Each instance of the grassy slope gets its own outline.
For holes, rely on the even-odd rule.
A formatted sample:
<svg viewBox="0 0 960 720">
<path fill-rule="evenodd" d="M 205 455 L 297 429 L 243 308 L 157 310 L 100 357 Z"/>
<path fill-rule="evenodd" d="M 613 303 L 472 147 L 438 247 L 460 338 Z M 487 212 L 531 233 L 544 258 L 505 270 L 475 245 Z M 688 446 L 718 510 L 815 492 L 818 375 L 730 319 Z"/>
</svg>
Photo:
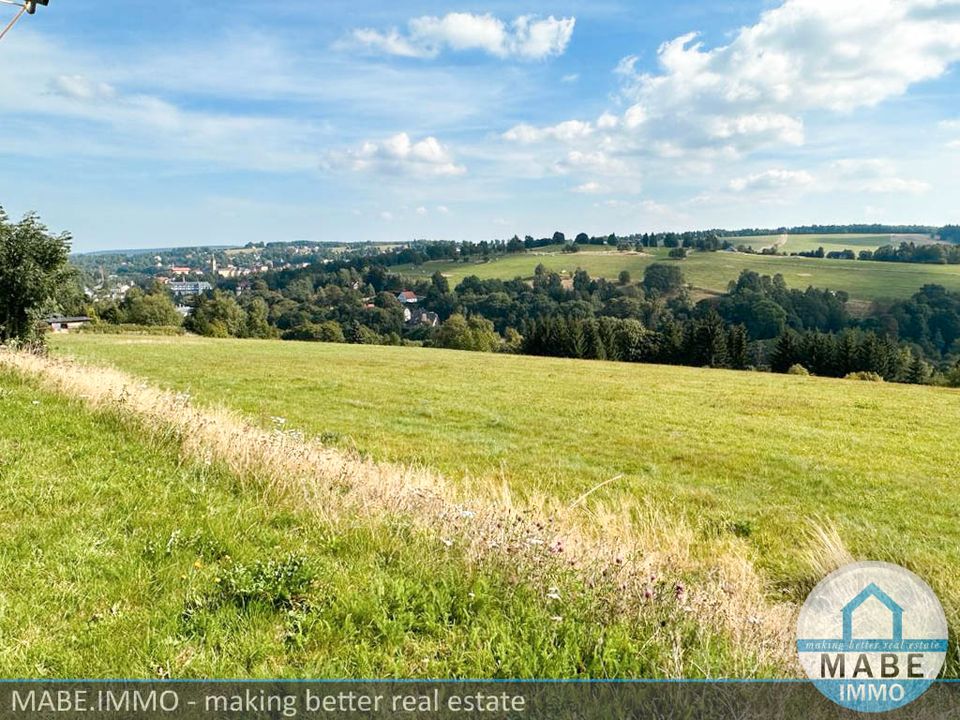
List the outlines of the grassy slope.
<svg viewBox="0 0 960 720">
<path fill-rule="evenodd" d="M 457 282 L 469 275 L 490 278 L 532 277 L 535 267 L 541 263 L 550 270 L 571 273 L 581 267 L 596 277 L 616 278 L 621 270 L 628 270 L 635 279 L 641 279 L 645 267 L 654 262 L 673 262 L 680 266 L 688 283 L 695 287 L 721 292 L 746 268 L 768 275 L 782 274 L 790 287 L 803 289 L 809 286 L 847 291 L 854 299 L 867 300 L 909 297 L 925 284 L 936 283 L 953 290 L 960 290 L 960 266 L 833 260 L 798 257 L 765 256 L 731 253 L 694 253 L 684 261 L 669 260 L 664 249 L 657 249 L 654 254 L 618 253 L 614 251 L 584 251 L 576 254 L 548 253 L 534 253 L 509 256 L 486 263 L 457 263 L 446 261 L 431 262 L 418 267 L 401 266 L 395 271 L 412 276 L 429 276 L 438 270 Z"/>
<path fill-rule="evenodd" d="M 780 246 L 780 250 L 787 253 L 809 251 L 823 247 L 826 252 L 850 249 L 856 251 L 867 249 L 873 249 L 885 245 L 898 245 L 902 242 L 911 242 L 922 244 L 930 241 L 928 237 L 920 235 L 908 235 L 886 234 L 877 235 L 861 234 L 834 234 L 812 235 L 786 235 L 786 242 Z M 780 244 L 782 236 L 777 235 L 724 238 L 736 245 L 743 245 L 752 247 L 759 251 L 762 248 Z"/>
<path fill-rule="evenodd" d="M 506 481 L 516 495 L 547 494 L 570 500 L 612 476 L 624 476 L 600 490 L 597 497 L 621 504 L 653 502 L 691 516 L 716 533 L 747 533 L 770 577 L 799 592 L 809 579 L 803 559 L 809 517 L 836 528 L 857 556 L 902 562 L 923 572 L 952 608 L 960 607 L 960 497 L 955 491 L 960 461 L 951 450 L 960 440 L 960 392 L 934 388 L 684 368 L 476 354 L 422 349 L 270 342 L 70 336 L 57 339 L 57 352 L 110 363 L 208 401 L 228 404 L 269 425 L 273 415 L 332 444 L 356 448 L 379 458 L 424 464 L 475 484 Z"/>
<path fill-rule="evenodd" d="M 597 597 L 561 572 L 517 579 L 513 562 L 471 561 L 395 517 L 380 524 L 342 519 L 322 522 L 303 508 L 214 467 L 183 461 L 173 440 L 153 437 L 113 414 L 94 414 L 0 371 L 0 534 L 0 677 L 319 677 L 415 676 L 420 677 L 655 676 L 673 672 L 728 673 L 745 653 L 688 619 L 652 605 L 641 617 L 614 616 Z M 559 587 L 560 601 L 547 598 L 547 585 Z"/>
</svg>

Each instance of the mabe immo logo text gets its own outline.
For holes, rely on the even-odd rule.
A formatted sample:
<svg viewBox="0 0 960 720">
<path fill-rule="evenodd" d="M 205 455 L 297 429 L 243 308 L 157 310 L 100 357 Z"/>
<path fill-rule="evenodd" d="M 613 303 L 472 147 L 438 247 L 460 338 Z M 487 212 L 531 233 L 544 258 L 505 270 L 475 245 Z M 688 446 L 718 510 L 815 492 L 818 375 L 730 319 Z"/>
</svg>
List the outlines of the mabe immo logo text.
<svg viewBox="0 0 960 720">
<path fill-rule="evenodd" d="M 802 607 L 798 623 L 797 647 L 801 664 L 820 692 L 840 706 L 863 712 L 883 712 L 901 707 L 918 698 L 935 680 L 943 666 L 947 649 L 947 625 L 942 607 L 930 587 L 913 573 L 895 565 L 877 562 L 861 562 L 848 565 L 829 575 L 811 593 Z"/>
</svg>

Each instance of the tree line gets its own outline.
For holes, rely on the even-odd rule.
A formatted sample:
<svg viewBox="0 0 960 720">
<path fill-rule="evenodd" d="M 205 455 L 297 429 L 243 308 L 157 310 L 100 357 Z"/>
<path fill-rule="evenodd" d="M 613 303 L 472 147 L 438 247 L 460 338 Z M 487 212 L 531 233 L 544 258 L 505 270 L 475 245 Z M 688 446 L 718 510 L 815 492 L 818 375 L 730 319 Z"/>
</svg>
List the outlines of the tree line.
<svg viewBox="0 0 960 720">
<path fill-rule="evenodd" d="M 86 298 L 68 261 L 69 235 L 52 235 L 34 215 L 12 224 L 0 211 L 0 340 L 36 338 L 44 313 L 90 314 L 97 322 L 155 327 L 180 325 L 197 334 L 220 337 L 276 338 L 310 341 L 420 345 L 480 351 L 520 352 L 537 355 L 781 371 L 798 367 L 818 375 L 841 376 L 864 372 L 889 380 L 916 382 L 955 377 L 960 351 L 960 294 L 929 284 L 907 300 L 878 304 L 866 318 L 851 318 L 845 293 L 810 287 L 804 290 L 788 288 L 783 278 L 744 270 L 722 295 L 693 302 L 678 264 L 654 262 L 637 281 L 624 271 L 614 280 L 592 277 L 580 268 L 569 278 L 538 265 L 532 279 L 481 279 L 472 275 L 453 287 L 441 273 L 411 282 L 393 271 L 379 254 L 264 274 L 241 286 L 228 284 L 192 299 L 189 315 L 183 319 L 166 287 L 156 282 L 131 290 L 122 300 L 92 303 Z M 402 289 L 418 296 L 413 310 L 396 297 Z"/>
</svg>

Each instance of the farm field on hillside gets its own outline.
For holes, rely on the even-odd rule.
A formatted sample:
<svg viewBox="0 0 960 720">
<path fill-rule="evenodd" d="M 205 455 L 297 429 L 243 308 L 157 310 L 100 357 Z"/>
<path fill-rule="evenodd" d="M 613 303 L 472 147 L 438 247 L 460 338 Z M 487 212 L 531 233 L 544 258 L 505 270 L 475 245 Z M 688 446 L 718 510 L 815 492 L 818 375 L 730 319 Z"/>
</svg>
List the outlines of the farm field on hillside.
<svg viewBox="0 0 960 720">
<path fill-rule="evenodd" d="M 300 500 L 210 464 L 184 459 L 174 438 L 146 433 L 131 418 L 108 412 L 94 413 L 0 369 L 0 528 L 4 542 L 0 563 L 0 677 L 202 677 L 572 677 L 655 677 L 671 673 L 784 672 L 753 663 L 744 647 L 734 649 L 724 635 L 667 606 L 642 618 L 612 616 L 607 603 L 563 572 L 517 575 L 516 558 L 470 559 L 401 516 L 372 519 L 316 514 Z M 680 659 L 674 633 L 685 638 Z M 563 598 L 562 604 L 544 596 L 549 592 Z"/>
<path fill-rule="evenodd" d="M 849 249 L 856 252 L 868 249 L 872 250 L 884 245 L 898 246 L 901 242 L 912 242 L 916 244 L 923 244 L 931 242 L 929 237 L 922 235 L 909 235 L 887 234 L 874 235 L 864 234 L 832 234 L 814 235 L 800 234 L 798 235 L 776 235 L 733 237 L 723 238 L 738 246 L 743 245 L 751 247 L 758 251 L 765 247 L 777 245 L 781 252 L 789 253 L 796 252 L 814 251 L 821 247 L 827 252 Z"/>
<path fill-rule="evenodd" d="M 664 506 L 693 519 L 709 532 L 745 536 L 771 579 L 798 593 L 809 581 L 802 556 L 809 544 L 810 520 L 836 529 L 856 556 L 895 561 L 923 571 L 952 611 L 960 606 L 960 498 L 955 490 L 960 458 L 944 450 L 960 442 L 960 393 L 953 390 L 741 372 L 467 353 L 427 349 L 183 338 L 72 337 L 56 338 L 57 353 L 110 364 L 207 402 L 231 405 L 270 427 L 281 416 L 285 426 L 380 459 L 429 466 L 473 488 L 508 488 L 515 498 L 548 495 L 569 503 L 600 483 L 617 478 L 595 493 L 595 499 L 619 506 Z"/>
<path fill-rule="evenodd" d="M 438 270 L 455 283 L 470 275 L 486 278 L 511 279 L 517 277 L 531 278 L 535 268 L 541 263 L 551 271 L 573 273 L 578 267 L 587 270 L 592 276 L 616 279 L 621 270 L 628 270 L 634 279 L 640 279 L 645 268 L 654 262 L 672 262 L 680 266 L 688 283 L 697 288 L 721 292 L 746 269 L 769 275 L 782 274 L 790 288 L 804 289 L 809 286 L 846 291 L 855 299 L 905 298 L 915 293 L 925 284 L 940 284 L 951 290 L 960 290 L 960 266 L 836 260 L 799 257 L 766 256 L 724 252 L 694 252 L 685 260 L 671 260 L 666 257 L 666 251 L 660 247 L 649 254 L 586 251 L 573 254 L 556 253 L 522 254 L 504 257 L 485 263 L 462 263 L 447 261 L 428 262 L 421 266 L 399 266 L 392 271 L 411 276 L 428 277 Z"/>
</svg>

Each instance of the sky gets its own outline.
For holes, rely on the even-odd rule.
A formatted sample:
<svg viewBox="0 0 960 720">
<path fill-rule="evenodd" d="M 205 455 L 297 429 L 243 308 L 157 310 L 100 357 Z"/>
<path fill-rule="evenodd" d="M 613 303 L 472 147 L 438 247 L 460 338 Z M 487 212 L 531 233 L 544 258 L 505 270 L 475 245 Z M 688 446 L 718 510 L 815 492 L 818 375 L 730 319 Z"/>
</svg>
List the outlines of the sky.
<svg viewBox="0 0 960 720">
<path fill-rule="evenodd" d="M 342 1 L 132 0 L 125 3 L 52 0 L 0 41 L 0 203 L 13 218 L 35 210 L 52 229 L 73 234 L 75 251 L 300 240 L 335 241 L 478 240 L 564 232 L 597 234 L 862 222 L 942 224 L 960 222 L 960 0 L 803 0 L 769 1 L 491 0 L 483 3 Z M 12 17 L 14 9 L 0 4 L 0 21 Z"/>
</svg>

